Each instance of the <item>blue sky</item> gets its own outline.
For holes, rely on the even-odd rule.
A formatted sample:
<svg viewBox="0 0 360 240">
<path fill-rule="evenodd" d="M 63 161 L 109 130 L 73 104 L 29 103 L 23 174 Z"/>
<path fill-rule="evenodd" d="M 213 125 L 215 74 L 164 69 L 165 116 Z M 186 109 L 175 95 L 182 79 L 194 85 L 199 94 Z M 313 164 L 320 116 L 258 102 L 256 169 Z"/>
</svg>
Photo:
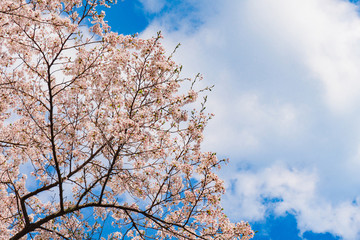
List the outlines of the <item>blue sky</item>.
<svg viewBox="0 0 360 240">
<path fill-rule="evenodd" d="M 209 96 L 208 109 L 216 115 L 206 131 L 204 149 L 218 152 L 220 156 L 230 158 L 230 163 L 219 172 L 226 182 L 228 189 L 223 201 L 224 208 L 233 221 L 248 220 L 258 232 L 255 239 L 290 240 L 305 239 L 309 240 L 360 239 L 360 117 L 360 19 L 357 1 L 335 0 L 177 0 L 124 0 L 106 12 L 107 18 L 114 31 L 126 34 L 138 33 L 142 37 L 151 37 L 160 29 L 165 37 L 164 44 L 170 53 L 178 43 L 182 44 L 176 55 L 176 61 L 184 65 L 184 76 L 194 76 L 199 72 L 204 75 L 203 85 L 215 85 L 215 89 Z"/>
</svg>

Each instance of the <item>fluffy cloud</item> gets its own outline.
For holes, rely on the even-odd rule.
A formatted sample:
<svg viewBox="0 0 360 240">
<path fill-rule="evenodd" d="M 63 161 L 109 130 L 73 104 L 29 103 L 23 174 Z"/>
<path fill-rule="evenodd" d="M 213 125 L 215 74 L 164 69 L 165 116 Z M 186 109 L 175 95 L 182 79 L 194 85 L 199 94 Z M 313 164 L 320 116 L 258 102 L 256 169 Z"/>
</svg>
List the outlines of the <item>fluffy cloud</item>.
<svg viewBox="0 0 360 240">
<path fill-rule="evenodd" d="M 210 124 L 210 128 L 217 131 L 217 134 L 208 134 L 206 141 L 205 147 L 209 149 L 217 148 L 223 152 L 231 152 L 235 149 L 243 155 L 252 153 L 268 143 L 272 138 L 287 139 L 293 139 L 297 136 L 301 136 L 301 128 L 298 122 L 298 113 L 294 106 L 290 104 L 280 103 L 272 103 L 260 98 L 257 94 L 245 93 L 238 96 L 234 95 L 210 98 L 209 103 L 212 111 L 216 113 L 216 116 Z M 219 139 L 229 139 L 225 144 L 218 148 Z M 230 101 L 233 105 L 226 107 Z"/>
<path fill-rule="evenodd" d="M 312 231 L 318 233 L 330 232 L 334 235 L 341 236 L 345 239 L 354 240 L 359 239 L 360 235 L 360 207 L 358 201 L 345 201 L 336 204 L 332 204 L 327 200 L 320 197 L 317 193 L 317 174 L 313 171 L 301 171 L 294 169 L 290 169 L 280 164 L 275 164 L 272 166 L 253 173 L 243 171 L 235 173 L 229 179 L 232 186 L 228 186 L 229 191 L 223 203 L 228 207 L 228 214 L 234 218 L 240 216 L 254 220 L 262 220 L 270 211 L 280 216 L 290 213 L 296 215 L 298 226 L 302 234 L 306 231 Z"/>
<path fill-rule="evenodd" d="M 283 48 L 284 44 L 289 50 L 294 52 L 303 62 L 310 71 L 315 79 L 320 81 L 324 87 L 326 101 L 333 110 L 338 111 L 349 110 L 354 107 L 359 100 L 360 96 L 358 93 L 360 89 L 360 70 L 357 65 L 360 61 L 360 19 L 359 19 L 356 6 L 345 1 L 333 0 L 324 0 L 284 1 L 262 0 L 260 1 L 247 1 L 244 5 L 247 10 L 246 19 L 253 24 L 252 28 L 261 36 L 265 37 L 274 45 L 278 44 Z"/>
<path fill-rule="evenodd" d="M 164 0 L 140 0 L 140 1 L 143 5 L 146 11 L 147 11 L 151 13 L 156 13 L 162 10 L 162 9 L 165 5 L 166 1 Z"/>
<path fill-rule="evenodd" d="M 196 2 L 184 1 L 192 10 L 187 14 L 181 13 L 182 5 L 153 20 L 151 24 L 142 34 L 148 36 L 161 29 L 165 36 L 165 44 L 170 52 L 180 41 L 182 46 L 176 55 L 177 61 L 183 63 L 185 76 L 193 76 L 198 72 L 204 73 L 204 85 L 215 85 L 215 90 L 209 94 L 208 110 L 216 115 L 206 132 L 205 148 L 210 149 L 231 160 L 230 166 L 224 169 L 221 173 L 233 190 L 226 195 L 225 208 L 238 207 L 240 215 L 252 219 L 262 219 L 270 209 L 279 215 L 289 212 L 296 214 L 300 231 L 329 232 L 347 239 L 358 239 L 360 228 L 359 205 L 353 200 L 359 198 L 360 179 L 358 175 L 360 168 L 360 110 L 357 105 L 360 101 L 360 20 L 357 6 L 344 0 L 247 0 L 241 1 L 223 0 L 211 1 L 201 0 Z M 264 198 L 275 199 L 280 201 L 264 201 Z"/>
</svg>

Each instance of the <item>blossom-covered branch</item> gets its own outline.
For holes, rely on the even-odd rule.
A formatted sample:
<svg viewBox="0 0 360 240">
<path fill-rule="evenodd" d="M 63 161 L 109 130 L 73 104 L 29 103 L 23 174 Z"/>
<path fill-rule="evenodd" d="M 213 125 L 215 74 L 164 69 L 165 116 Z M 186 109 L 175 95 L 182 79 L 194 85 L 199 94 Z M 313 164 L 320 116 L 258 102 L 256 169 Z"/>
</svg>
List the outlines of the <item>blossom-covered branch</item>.
<svg viewBox="0 0 360 240">
<path fill-rule="evenodd" d="M 180 76 L 181 66 L 177 65 L 166 53 L 160 42 L 161 34 L 149 39 L 119 35 L 113 32 L 104 19 L 106 13 L 98 11 L 99 6 L 110 6 L 112 1 L 96 0 L 5 0 L 0 2 L 0 187 L 1 206 L 0 217 L 0 237 L 6 239 L 89 239 L 103 237 L 110 239 L 123 239 L 127 237 L 138 239 L 251 239 L 254 233 L 246 222 L 231 223 L 221 209 L 220 200 L 224 190 L 223 182 L 214 172 L 224 160 L 218 160 L 215 153 L 201 151 L 202 133 L 212 115 L 205 113 L 204 109 L 189 111 L 187 105 L 196 101 L 199 93 L 189 83 L 189 91 L 179 90 L 192 80 Z M 111 230 L 103 231 L 105 224 Z"/>
</svg>

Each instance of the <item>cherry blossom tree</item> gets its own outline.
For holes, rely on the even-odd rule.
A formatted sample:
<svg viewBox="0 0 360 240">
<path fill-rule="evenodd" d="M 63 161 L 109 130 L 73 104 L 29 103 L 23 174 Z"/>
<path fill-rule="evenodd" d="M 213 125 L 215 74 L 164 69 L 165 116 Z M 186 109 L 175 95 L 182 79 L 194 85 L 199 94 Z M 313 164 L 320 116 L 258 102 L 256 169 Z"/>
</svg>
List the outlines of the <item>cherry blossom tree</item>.
<svg viewBox="0 0 360 240">
<path fill-rule="evenodd" d="M 224 192 L 224 184 L 214 171 L 219 168 L 223 160 L 218 160 L 215 153 L 201 151 L 200 145 L 203 139 L 203 130 L 211 116 L 204 111 L 204 105 L 197 110 L 190 111 L 189 104 L 195 102 L 200 90 L 194 90 L 193 80 L 180 77 L 181 67 L 173 61 L 171 55 L 166 55 L 160 41 L 161 35 L 148 39 L 119 35 L 111 31 L 104 18 L 105 14 L 98 9 L 112 4 L 112 0 L 0 0 L 0 7 L 0 233 L 0 239 L 211 239 L 251 239 L 253 232 L 247 222 L 231 223 L 224 213 L 220 205 L 221 196 Z M 188 81 L 189 90 L 183 90 Z"/>
</svg>

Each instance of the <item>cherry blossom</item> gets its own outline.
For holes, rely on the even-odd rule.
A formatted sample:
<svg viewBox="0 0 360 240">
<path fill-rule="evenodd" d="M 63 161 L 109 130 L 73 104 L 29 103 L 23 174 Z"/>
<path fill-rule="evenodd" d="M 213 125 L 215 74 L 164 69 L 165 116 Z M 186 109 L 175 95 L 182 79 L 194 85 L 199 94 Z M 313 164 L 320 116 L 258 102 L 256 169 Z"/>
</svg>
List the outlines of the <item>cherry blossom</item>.
<svg viewBox="0 0 360 240">
<path fill-rule="evenodd" d="M 215 153 L 201 151 L 204 129 L 212 115 L 205 113 L 203 104 L 201 109 L 188 110 L 203 90 L 195 90 L 194 84 L 199 78 L 191 80 L 180 76 L 181 66 L 175 63 L 161 45 L 161 34 L 149 39 L 120 35 L 113 33 L 105 20 L 105 13 L 98 8 L 113 4 L 111 0 L 1 0 L 0 5 L 0 193 L 1 200 L 0 223 L 0 239 L 84 239 L 121 239 L 125 238 L 142 239 L 251 239 L 254 233 L 247 222 L 231 223 L 220 206 L 221 197 L 225 190 L 223 182 L 215 173 L 224 161 L 217 158 Z M 189 82 L 189 91 L 179 90 Z M 102 231 L 103 226 L 109 226 L 112 231 Z"/>
</svg>

